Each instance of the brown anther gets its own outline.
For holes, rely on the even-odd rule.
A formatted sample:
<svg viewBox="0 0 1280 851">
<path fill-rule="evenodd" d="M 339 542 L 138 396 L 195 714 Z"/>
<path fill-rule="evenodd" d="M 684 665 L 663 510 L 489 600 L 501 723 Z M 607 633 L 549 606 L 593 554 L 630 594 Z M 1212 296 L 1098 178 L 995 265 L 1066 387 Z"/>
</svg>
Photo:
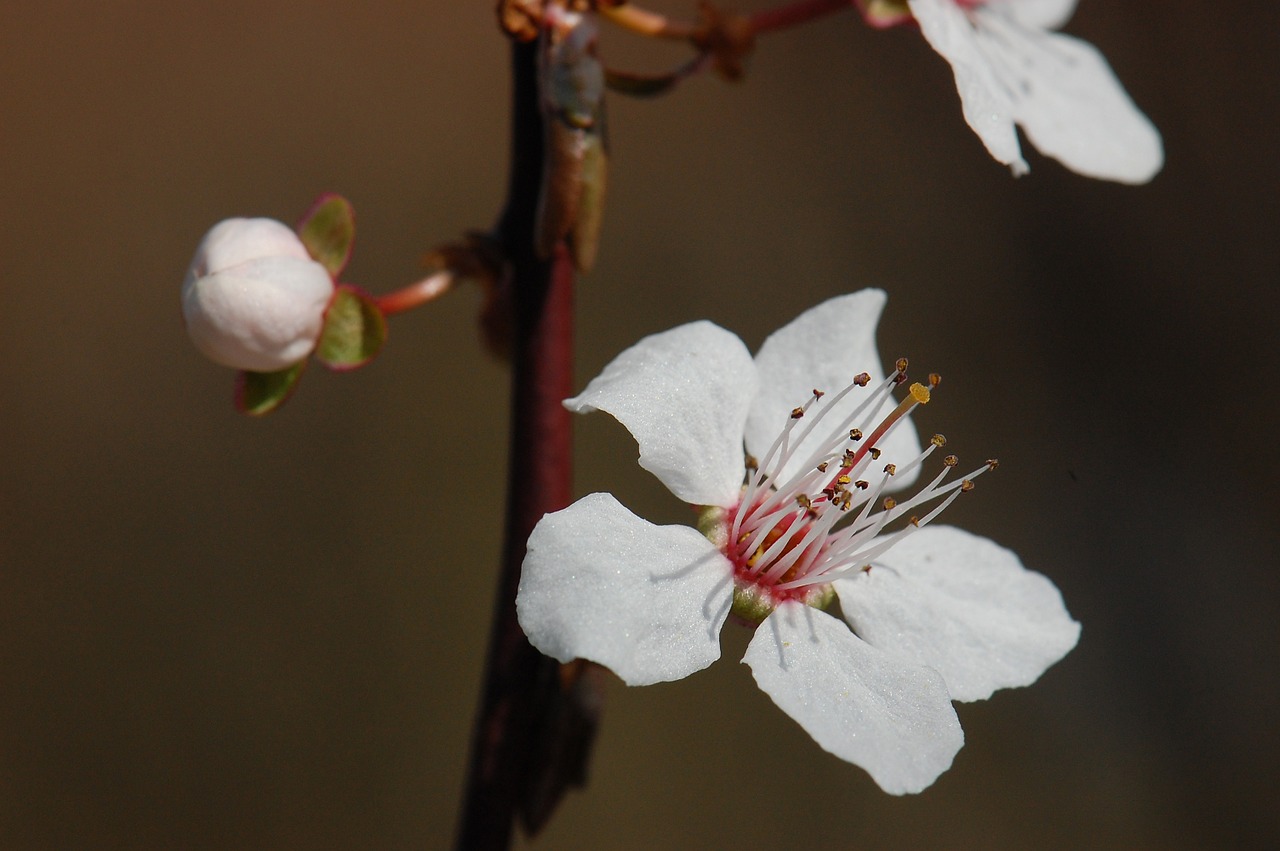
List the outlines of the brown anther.
<svg viewBox="0 0 1280 851">
<path fill-rule="evenodd" d="M 791 416 L 792 419 L 798 419 L 804 416 L 804 410 L 799 407 L 792 409 Z"/>
<path fill-rule="evenodd" d="M 820 492 L 830 500 L 834 499 L 836 493 L 836 489 L 830 486 L 824 489 Z"/>
<path fill-rule="evenodd" d="M 994 470 L 999 467 L 999 463 L 998 459 L 987 459 L 986 464 L 989 470 Z"/>
<path fill-rule="evenodd" d="M 817 465 L 817 470 L 821 472 L 825 472 L 829 466 L 828 462 L 824 461 Z"/>
<path fill-rule="evenodd" d="M 826 394 L 825 392 L 815 388 L 812 392 L 815 399 L 819 399 Z"/>
<path fill-rule="evenodd" d="M 858 480 L 854 482 L 854 486 L 859 489 L 866 490 L 869 486 L 869 482 L 865 480 Z"/>
<path fill-rule="evenodd" d="M 887 463 L 884 468 L 884 472 L 891 476 L 896 475 L 896 465 L 892 463 Z"/>
<path fill-rule="evenodd" d="M 940 374 L 936 373 L 930 373 L 928 377 L 928 382 L 931 388 L 936 388 L 940 383 L 942 379 Z"/>
<path fill-rule="evenodd" d="M 855 428 L 851 429 L 849 433 L 850 439 L 856 441 L 862 439 L 863 435 L 862 430 Z"/>
<path fill-rule="evenodd" d="M 873 461 L 874 460 L 878 460 L 883 451 L 876 447 L 870 447 L 868 451 Z"/>
<path fill-rule="evenodd" d="M 896 507 L 897 504 L 895 499 L 891 497 L 885 497 L 882 504 L 885 510 L 891 510 Z"/>
<path fill-rule="evenodd" d="M 848 486 L 851 482 L 851 478 L 847 475 L 842 475 L 836 480 L 838 484 Z"/>
<path fill-rule="evenodd" d="M 904 357 L 897 359 L 895 366 L 898 373 L 905 373 L 908 367 L 908 359 Z"/>
<path fill-rule="evenodd" d="M 974 483 L 970 480 L 966 479 L 962 481 L 960 489 L 961 493 L 966 493 L 974 489 Z"/>
<path fill-rule="evenodd" d="M 872 564 L 866 564 L 861 568 L 861 572 L 869 574 L 872 568 Z"/>
<path fill-rule="evenodd" d="M 797 504 L 806 509 L 811 508 L 811 500 L 806 494 L 798 494 L 796 497 Z"/>
<path fill-rule="evenodd" d="M 843 467 L 852 467 L 856 461 L 856 453 L 852 450 L 845 450 L 842 457 L 841 463 Z"/>
<path fill-rule="evenodd" d="M 908 375 L 904 372 L 900 372 L 895 375 L 894 380 L 895 386 L 899 386 L 906 383 L 909 379 Z"/>
<path fill-rule="evenodd" d="M 846 511 L 852 506 L 852 493 L 846 492 L 842 498 L 840 504 L 840 510 Z"/>
<path fill-rule="evenodd" d="M 909 518 L 909 522 L 912 526 L 919 527 L 920 523 L 920 519 L 918 515 L 913 515 Z"/>
<path fill-rule="evenodd" d="M 943 462 L 946 467 L 953 467 L 957 466 L 958 462 L 957 456 L 953 455 L 947 455 Z"/>
<path fill-rule="evenodd" d="M 754 470 L 759 468 L 759 460 L 749 453 L 745 457 L 745 465 L 747 469 L 752 469 Z"/>
<path fill-rule="evenodd" d="M 865 387 L 870 383 L 871 379 L 870 373 L 863 372 L 854 377 L 853 382 L 856 385 L 860 387 Z"/>
</svg>

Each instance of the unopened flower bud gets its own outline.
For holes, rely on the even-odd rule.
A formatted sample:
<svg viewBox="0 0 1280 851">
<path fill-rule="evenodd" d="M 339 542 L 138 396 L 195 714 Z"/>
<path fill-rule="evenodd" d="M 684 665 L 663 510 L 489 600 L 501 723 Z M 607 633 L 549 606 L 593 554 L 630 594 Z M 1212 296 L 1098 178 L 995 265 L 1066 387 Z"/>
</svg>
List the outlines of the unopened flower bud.
<svg viewBox="0 0 1280 851">
<path fill-rule="evenodd" d="M 295 231 L 277 221 L 264 218 L 222 220 L 207 233 L 196 251 L 182 288 L 182 307 L 188 333 L 198 349 L 214 362 L 236 369 L 260 372 L 278 371 L 302 360 L 313 350 L 322 331 L 324 314 L 336 286 L 326 268 L 311 258 Z"/>
</svg>

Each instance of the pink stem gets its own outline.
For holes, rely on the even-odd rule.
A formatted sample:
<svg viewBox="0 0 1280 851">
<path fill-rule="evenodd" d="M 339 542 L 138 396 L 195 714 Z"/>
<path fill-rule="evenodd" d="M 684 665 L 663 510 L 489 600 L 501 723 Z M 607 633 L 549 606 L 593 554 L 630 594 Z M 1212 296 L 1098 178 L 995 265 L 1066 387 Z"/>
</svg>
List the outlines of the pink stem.
<svg viewBox="0 0 1280 851">
<path fill-rule="evenodd" d="M 454 282 L 454 275 L 446 269 L 391 293 L 373 297 L 373 301 L 384 316 L 390 316 L 416 308 L 437 298 L 450 290 Z"/>
</svg>

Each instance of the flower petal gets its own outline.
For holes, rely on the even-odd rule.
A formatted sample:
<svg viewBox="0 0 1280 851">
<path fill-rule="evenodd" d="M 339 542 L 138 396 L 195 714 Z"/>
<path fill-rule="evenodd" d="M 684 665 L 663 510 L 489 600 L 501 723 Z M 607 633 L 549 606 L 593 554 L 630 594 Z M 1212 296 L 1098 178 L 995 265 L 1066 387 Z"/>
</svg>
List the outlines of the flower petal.
<svg viewBox="0 0 1280 851">
<path fill-rule="evenodd" d="M 728 506 L 738 497 L 744 476 L 743 431 L 749 405 L 756 392 L 756 375 L 749 352 L 737 336 L 707 321 L 699 321 L 645 338 L 619 355 L 576 397 L 566 400 L 565 406 L 578 413 L 601 409 L 615 417 L 632 433 L 640 447 L 639 465 L 655 474 L 677 497 L 692 504 Z"/>
<path fill-rule="evenodd" d="M 322 330 L 325 311 L 334 291 L 334 283 L 322 265 L 310 260 L 284 255 L 261 257 L 241 262 L 229 268 L 200 277 L 188 276 L 182 291 L 182 309 L 190 339 L 205 356 L 223 366 L 257 372 L 276 372 L 297 363 L 311 353 Z"/>
<path fill-rule="evenodd" d="M 1017 20 L 1024 25 L 1044 29 L 1059 29 L 1069 20 L 1077 4 L 1077 0 L 988 0 L 987 6 L 999 9 Z"/>
<path fill-rule="evenodd" d="M 731 603 L 732 567 L 707 539 L 688 526 L 656 526 L 635 516 L 608 494 L 598 493 L 584 497 L 566 509 L 544 516 L 530 536 L 517 596 L 518 619 L 534 648 L 563 662 L 582 657 L 607 666 L 632 687 L 679 679 L 710 665 L 720 656 L 719 635 Z"/>
<path fill-rule="evenodd" d="M 908 535 L 877 561 L 869 572 L 834 582 L 844 616 L 861 639 L 884 650 L 900 654 L 941 673 L 954 700 L 969 701 L 988 698 L 995 689 L 1029 685 L 1077 644 L 1081 626 L 1068 615 L 1058 590 L 1045 576 L 1025 569 L 1013 552 L 988 540 L 953 527 L 931 526 Z"/>
<path fill-rule="evenodd" d="M 833 395 L 848 386 L 856 375 L 864 371 L 872 376 L 872 385 L 849 393 L 825 419 L 834 429 L 843 417 L 866 399 L 872 387 L 884 378 L 874 333 L 888 296 L 880 289 L 867 289 L 833 298 L 808 310 L 767 338 L 755 358 L 760 387 L 746 424 L 746 448 L 751 454 L 761 459 L 789 420 L 792 410 L 809 399 L 815 388 Z M 889 460 L 901 466 L 921 452 L 915 426 L 908 420 L 900 422 L 879 445 Z M 803 449 L 817 445 L 824 430 L 820 427 L 792 453 L 792 462 L 782 468 L 782 480 L 797 472 L 809 453 Z M 912 484 L 919 470 L 894 478 L 898 489 Z M 881 416 L 890 412 L 896 403 L 888 400 L 880 409 Z"/>
<path fill-rule="evenodd" d="M 965 12 L 952 0 L 909 0 L 909 5 L 925 39 L 951 66 L 966 121 L 996 160 L 1011 167 L 1015 175 L 1025 174 L 1030 168 L 1022 157 L 1015 129 L 1011 95 L 982 50 L 974 28 Z"/>
<path fill-rule="evenodd" d="M 1162 168 L 1164 156 L 1161 136 L 1152 123 L 1134 104 L 1099 51 L 1090 44 L 1062 34 L 1018 28 L 1025 41 L 1018 41 L 1008 27 L 989 36 L 982 34 L 990 56 L 1001 52 L 1003 61 L 1015 74 L 1006 84 L 1015 88 L 1014 117 L 1036 149 L 1083 175 L 1133 184 L 1147 182 Z M 994 17 L 994 11 L 983 14 L 984 19 Z"/>
<path fill-rule="evenodd" d="M 867 770 L 884 791 L 894 794 L 919 792 L 931 784 L 950 764 L 963 743 L 963 734 L 941 677 L 935 672 L 879 650 L 858 639 L 836 618 L 795 602 L 783 604 L 756 629 L 743 661 L 750 666 L 758 685 L 824 749 Z"/>
<path fill-rule="evenodd" d="M 1040 150 L 1080 174 L 1137 184 L 1149 180 L 1163 165 L 1163 150 L 1159 132 L 1132 102 L 1098 51 L 1085 42 L 1041 28 L 1065 18 L 1070 9 L 1043 0 L 1024 9 L 1014 2 L 994 2 L 965 11 L 953 0 L 909 0 L 910 7 L 930 45 L 951 64 L 965 118 L 995 159 L 1011 166 L 1016 175 L 1027 171 L 1014 128 L 1015 122 L 1023 127 L 1029 139 Z"/>
</svg>

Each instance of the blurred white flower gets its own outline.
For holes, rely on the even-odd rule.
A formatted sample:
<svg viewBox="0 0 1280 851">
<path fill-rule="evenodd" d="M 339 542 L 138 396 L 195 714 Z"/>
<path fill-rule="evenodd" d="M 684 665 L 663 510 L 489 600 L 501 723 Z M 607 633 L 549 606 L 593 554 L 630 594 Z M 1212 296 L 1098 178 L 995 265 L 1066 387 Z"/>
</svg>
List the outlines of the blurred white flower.
<svg viewBox="0 0 1280 851">
<path fill-rule="evenodd" d="M 182 307 L 187 330 L 195 346 L 214 362 L 236 369 L 258 372 L 272 372 L 286 368 L 306 358 L 314 348 L 322 330 L 324 314 L 336 287 L 326 268 L 312 259 L 296 233 L 281 222 L 263 218 L 235 218 L 220 222 L 207 233 L 197 249 L 182 287 Z"/>
<path fill-rule="evenodd" d="M 1014 124 L 1019 125 L 1038 150 L 1082 175 L 1128 183 L 1142 183 L 1151 179 L 1164 164 L 1160 133 L 1132 101 L 1101 54 L 1089 43 L 1052 31 L 1063 25 L 1075 9 L 1076 0 L 904 0 L 865 0 L 857 0 L 864 15 L 873 25 L 886 26 L 903 22 L 908 7 L 929 44 L 951 64 L 966 120 L 996 160 L 1010 166 L 1016 175 L 1029 168 L 1022 156 Z"/>
<path fill-rule="evenodd" d="M 744 658 L 760 687 L 826 750 L 867 770 L 884 790 L 897 794 L 921 791 L 949 766 L 964 739 L 950 701 L 983 699 L 999 688 L 1029 684 L 1075 645 L 1079 632 L 1051 581 L 1022 567 L 1014 553 L 960 530 L 927 525 L 993 461 L 948 484 L 955 457 L 916 494 L 899 502 L 883 495 L 916 479 L 922 464 L 945 440 L 938 434 L 922 452 L 909 413 L 929 398 L 930 388 L 915 383 L 899 404 L 892 392 L 905 381 L 905 361 L 883 379 L 873 335 L 886 296 L 867 290 L 821 303 L 769 337 L 754 360 L 737 336 L 704 321 L 648 337 L 623 353 L 566 406 L 577 412 L 605 410 L 624 424 L 638 440 L 641 463 L 681 499 L 701 507 L 699 527 L 655 526 L 633 515 L 608 494 L 595 493 L 541 520 L 530 537 L 517 600 L 520 622 L 535 648 L 564 662 L 583 657 L 607 666 L 631 686 L 683 678 L 719 658 L 719 630 L 728 616 L 757 627 Z M 844 623 L 823 611 L 838 596 Z"/>
</svg>

